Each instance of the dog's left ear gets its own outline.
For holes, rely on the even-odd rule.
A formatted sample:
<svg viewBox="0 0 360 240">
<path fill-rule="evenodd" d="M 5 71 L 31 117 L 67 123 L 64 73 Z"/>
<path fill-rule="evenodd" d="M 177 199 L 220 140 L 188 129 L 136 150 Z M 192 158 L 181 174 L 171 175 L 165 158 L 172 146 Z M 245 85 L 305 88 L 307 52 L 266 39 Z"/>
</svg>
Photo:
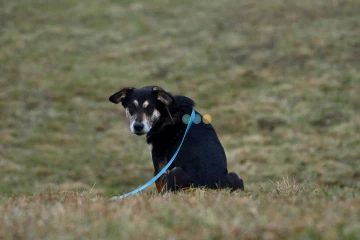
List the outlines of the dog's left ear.
<svg viewBox="0 0 360 240">
<path fill-rule="evenodd" d="M 172 94 L 171 94 L 167 92 L 163 89 L 157 86 L 154 86 L 152 90 L 156 95 L 158 100 L 168 106 L 172 104 L 175 100 Z"/>
<path fill-rule="evenodd" d="M 118 92 L 117 92 L 109 97 L 109 101 L 114 103 L 117 104 L 120 102 L 122 102 L 130 91 L 134 90 L 136 88 L 130 87 L 126 87 L 128 88 L 124 88 Z"/>
</svg>

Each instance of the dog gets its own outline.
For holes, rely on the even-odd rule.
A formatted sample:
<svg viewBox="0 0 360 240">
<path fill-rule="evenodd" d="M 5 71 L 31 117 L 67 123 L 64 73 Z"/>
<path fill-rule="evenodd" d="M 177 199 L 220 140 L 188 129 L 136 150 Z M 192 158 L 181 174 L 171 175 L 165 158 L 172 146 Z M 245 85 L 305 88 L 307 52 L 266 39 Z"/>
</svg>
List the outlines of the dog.
<svg viewBox="0 0 360 240">
<path fill-rule="evenodd" d="M 146 141 L 149 146 L 154 168 L 154 175 L 158 174 L 171 158 L 179 146 L 184 135 L 187 125 L 183 121 L 183 116 L 186 114 L 190 115 L 195 105 L 194 101 L 187 97 L 180 95 L 174 95 L 157 86 L 149 86 L 140 88 L 127 87 L 115 93 L 109 97 L 109 101 L 116 104 L 121 103 L 125 109 L 126 113 L 126 117 L 130 120 L 130 128 L 131 132 L 139 136 L 146 134 Z M 228 173 L 226 156 L 223 148 L 212 125 L 201 121 L 197 124 L 193 123 L 190 128 L 186 136 L 182 146 L 177 156 L 165 174 L 162 175 L 155 183 L 158 192 L 175 191 L 192 187 L 201 187 L 213 189 L 222 188 L 230 188 L 231 192 L 237 190 L 244 190 L 244 184 L 242 179 L 235 173 Z M 195 112 L 201 117 L 200 113 Z"/>
</svg>

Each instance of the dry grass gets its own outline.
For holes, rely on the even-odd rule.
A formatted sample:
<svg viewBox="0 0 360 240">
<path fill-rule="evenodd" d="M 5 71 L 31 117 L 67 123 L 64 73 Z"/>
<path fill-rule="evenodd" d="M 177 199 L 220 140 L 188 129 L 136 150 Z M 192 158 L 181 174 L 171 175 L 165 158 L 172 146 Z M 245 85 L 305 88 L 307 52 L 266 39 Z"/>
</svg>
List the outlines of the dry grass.
<svg viewBox="0 0 360 240">
<path fill-rule="evenodd" d="M 360 62 L 359 1 L 349 0 L 320 1 L 208 0 L 191 1 L 159 0 L 150 1 L 104 0 L 53 1 L 37 0 L 2 0 L 0 6 L 0 239 L 26 239 L 131 238 L 166 238 L 233 239 L 358 239 L 359 234 L 360 142 Z M 130 134 L 123 110 L 107 101 L 109 95 L 123 86 L 139 86 L 157 84 L 174 93 L 187 95 L 196 101 L 198 111 L 211 114 L 212 122 L 227 153 L 229 169 L 240 174 L 245 181 L 247 192 L 231 195 L 225 191 L 218 192 L 198 190 L 176 194 L 157 195 L 148 190 L 144 194 L 116 203 L 107 201 L 108 197 L 131 190 L 152 177 L 152 165 L 144 139 Z"/>
<path fill-rule="evenodd" d="M 311 188 L 307 188 L 302 184 L 297 183 L 297 182 L 294 176 L 291 180 L 287 175 L 285 178 L 284 176 L 281 182 L 279 181 L 274 182 L 270 180 L 271 184 L 272 183 L 274 191 L 279 195 L 287 195 L 285 196 L 292 195 L 299 195 L 304 193 L 307 191 L 312 190 Z M 260 182 L 260 186 L 264 189 L 263 185 Z"/>
<path fill-rule="evenodd" d="M 46 193 L 35 196 L 20 196 L 2 200 L 0 207 L 0 238 L 13 239 L 151 239 L 187 239 L 191 238 L 202 239 L 352 239 L 358 239 L 359 229 L 359 209 L 360 205 L 359 196 L 348 190 L 329 190 L 313 185 L 291 183 L 286 180 L 281 183 L 276 183 L 272 188 L 245 194 L 241 193 L 230 194 L 226 191 L 209 191 L 192 189 L 188 191 L 175 194 L 168 194 L 160 195 L 151 193 L 134 196 L 118 201 L 110 201 L 87 192 L 78 193 L 74 192 L 52 193 Z"/>
</svg>

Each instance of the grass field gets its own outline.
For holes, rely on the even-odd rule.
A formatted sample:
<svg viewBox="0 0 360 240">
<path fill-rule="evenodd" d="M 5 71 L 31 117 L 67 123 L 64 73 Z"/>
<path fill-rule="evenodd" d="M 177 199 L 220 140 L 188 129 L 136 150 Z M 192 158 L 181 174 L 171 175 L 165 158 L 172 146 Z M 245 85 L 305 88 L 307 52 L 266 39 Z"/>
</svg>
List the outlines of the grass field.
<svg viewBox="0 0 360 240">
<path fill-rule="evenodd" d="M 360 239 L 360 0 L 309 1 L 221 0 L 178 1 L 172 0 L 133 1 L 125 0 L 0 0 L 0 239 Z M 108 201 L 109 197 L 134 189 L 152 177 L 153 168 L 145 140 L 130 133 L 123 109 L 107 101 L 110 95 L 124 86 L 142 87 L 146 85 L 158 85 L 175 94 L 183 94 L 195 100 L 197 110 L 212 115 L 212 122 L 227 153 L 229 170 L 239 173 L 245 182 L 246 192 L 209 191 L 192 189 L 186 192 L 158 195 L 153 187 L 142 194 L 116 202 Z"/>
</svg>

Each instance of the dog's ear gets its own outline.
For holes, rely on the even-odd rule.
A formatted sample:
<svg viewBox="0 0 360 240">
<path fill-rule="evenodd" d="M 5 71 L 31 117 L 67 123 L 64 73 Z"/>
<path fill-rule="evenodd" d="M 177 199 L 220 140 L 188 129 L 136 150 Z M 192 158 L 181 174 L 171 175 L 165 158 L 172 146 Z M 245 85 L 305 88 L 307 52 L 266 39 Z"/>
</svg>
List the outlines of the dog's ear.
<svg viewBox="0 0 360 240">
<path fill-rule="evenodd" d="M 152 90 L 156 95 L 158 100 L 168 106 L 169 105 L 171 105 L 175 100 L 173 95 L 167 92 L 163 89 L 157 86 L 154 86 Z"/>
<path fill-rule="evenodd" d="M 109 97 L 109 101 L 114 103 L 117 104 L 120 102 L 122 102 L 124 100 L 128 93 L 135 89 L 136 88 L 130 87 L 126 88 L 124 88 L 121 90 L 117 92 Z"/>
</svg>

